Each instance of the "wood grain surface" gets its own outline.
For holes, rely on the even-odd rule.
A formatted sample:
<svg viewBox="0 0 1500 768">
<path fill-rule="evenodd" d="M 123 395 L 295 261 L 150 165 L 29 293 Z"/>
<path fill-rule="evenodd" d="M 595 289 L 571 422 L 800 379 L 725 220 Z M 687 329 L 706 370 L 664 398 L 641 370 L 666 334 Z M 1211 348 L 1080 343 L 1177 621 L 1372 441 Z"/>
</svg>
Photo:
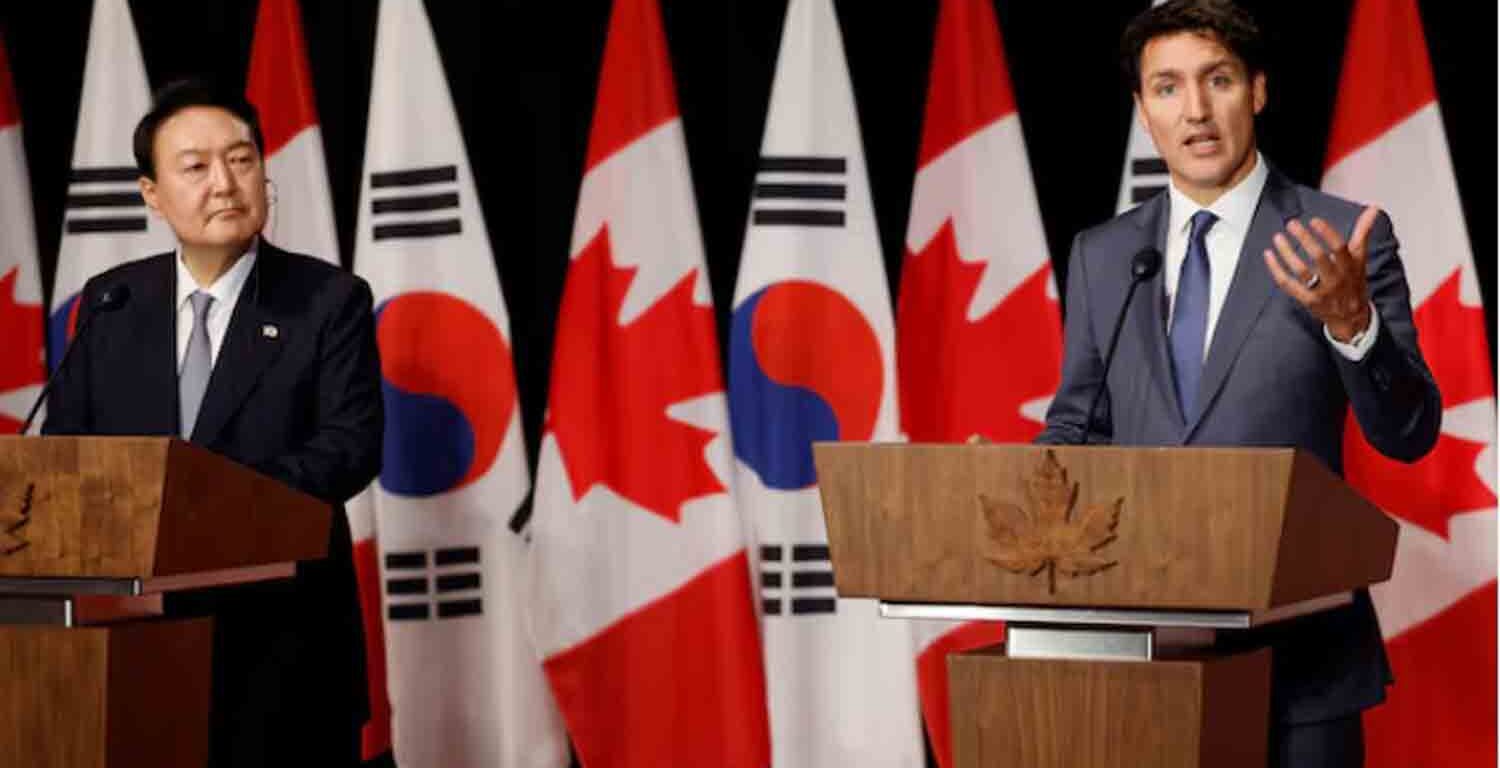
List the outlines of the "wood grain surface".
<svg viewBox="0 0 1500 768">
<path fill-rule="evenodd" d="M 999 647 L 948 656 L 954 760 L 957 767 L 1025 766 L 1033 768 L 1264 768 L 1267 759 L 1269 714 L 1270 651 L 1222 656 L 1201 656 L 1149 662 L 1111 662 L 1006 658 Z"/>
<path fill-rule="evenodd" d="M 196 446 L 168 438 L 72 437 L 4 437 L 0 437 L 0 532 L 0 576 L 145 578 L 318 558 L 325 555 L 332 509 L 326 504 Z"/>
<path fill-rule="evenodd" d="M 86 628 L 0 626 L 0 765 L 45 768 L 201 768 L 207 761 L 212 623 L 209 619 L 159 621 Z"/>
<path fill-rule="evenodd" d="M 1288 449 L 1194 448 L 1044 447 L 1025 445 L 928 445 L 820 443 L 814 447 L 838 594 L 894 601 L 1256 611 L 1379 582 L 1390 576 L 1397 525 L 1310 456 Z M 1113 538 L 1094 552 L 1114 564 L 1090 575 L 1012 573 L 984 556 L 998 536 L 983 499 L 999 500 L 1034 516 L 1043 505 L 1029 485 L 1051 452 L 1077 490 L 1070 514 L 1076 520 L 1089 508 L 1121 502 Z"/>
</svg>

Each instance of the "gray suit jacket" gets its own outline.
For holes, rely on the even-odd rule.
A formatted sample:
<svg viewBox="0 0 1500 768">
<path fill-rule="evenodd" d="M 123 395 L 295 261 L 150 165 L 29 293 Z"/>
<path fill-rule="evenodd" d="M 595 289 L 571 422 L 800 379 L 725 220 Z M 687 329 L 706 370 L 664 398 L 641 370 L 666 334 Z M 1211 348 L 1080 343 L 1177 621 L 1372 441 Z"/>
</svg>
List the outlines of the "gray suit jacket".
<svg viewBox="0 0 1500 768">
<path fill-rule="evenodd" d="M 1362 207 L 1296 184 L 1271 168 L 1210 343 L 1194 413 L 1179 412 L 1166 331 L 1166 303 L 1161 272 L 1139 288 L 1126 317 L 1107 382 L 1100 382 L 1109 338 L 1129 285 L 1132 256 L 1144 248 L 1165 249 L 1169 196 L 1163 192 L 1130 211 L 1076 236 L 1067 273 L 1065 343 L 1062 380 L 1038 443 L 1098 442 L 1131 445 L 1295 446 L 1315 455 L 1340 473 L 1345 419 L 1350 406 L 1366 438 L 1386 456 L 1412 462 L 1429 451 L 1437 439 L 1441 415 L 1440 395 L 1418 348 L 1407 286 L 1390 220 L 1382 213 L 1369 236 L 1368 282 L 1381 325 L 1375 345 L 1360 363 L 1347 360 L 1325 340 L 1322 323 L 1274 285 L 1260 255 L 1288 219 L 1320 217 L 1348 238 Z M 1274 648 L 1273 715 L 1286 722 L 1310 722 L 1346 715 L 1382 701 L 1390 675 L 1372 605 L 1362 590 L 1353 605 L 1230 639 L 1237 644 L 1270 644 Z M 1091 399 L 1101 385 L 1105 390 L 1092 424 L 1085 424 Z"/>
</svg>

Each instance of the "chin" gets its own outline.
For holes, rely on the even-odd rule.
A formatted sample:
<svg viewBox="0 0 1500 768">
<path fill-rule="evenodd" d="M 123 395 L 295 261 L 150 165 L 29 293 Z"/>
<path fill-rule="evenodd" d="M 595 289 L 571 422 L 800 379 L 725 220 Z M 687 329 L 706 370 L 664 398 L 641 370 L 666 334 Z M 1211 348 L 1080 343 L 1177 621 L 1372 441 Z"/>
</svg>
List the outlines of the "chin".
<svg viewBox="0 0 1500 768">
<path fill-rule="evenodd" d="M 1223 161 L 1216 161 L 1211 164 L 1190 161 L 1186 172 L 1182 173 L 1182 177 L 1194 186 L 1201 189 L 1215 189 L 1225 187 L 1233 176 L 1236 168 L 1234 164 Z"/>
<path fill-rule="evenodd" d="M 224 248 L 247 247 L 255 236 L 255 232 L 237 229 L 233 232 L 219 231 L 210 231 L 204 233 L 191 244 L 199 247 L 214 248 Z"/>
</svg>

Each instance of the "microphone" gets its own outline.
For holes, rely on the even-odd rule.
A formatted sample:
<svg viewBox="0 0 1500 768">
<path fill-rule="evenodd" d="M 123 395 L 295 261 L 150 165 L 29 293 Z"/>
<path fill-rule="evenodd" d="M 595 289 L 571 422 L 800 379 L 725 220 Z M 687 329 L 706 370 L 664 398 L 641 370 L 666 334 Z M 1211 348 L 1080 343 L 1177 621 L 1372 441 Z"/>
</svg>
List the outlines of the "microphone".
<svg viewBox="0 0 1500 768">
<path fill-rule="evenodd" d="M 29 430 L 39 409 L 45 400 L 59 375 L 97 317 L 102 314 L 116 311 L 125 305 L 130 297 L 129 287 L 124 284 L 116 284 L 99 294 L 92 304 L 89 314 L 78 329 L 60 361 L 49 377 L 30 410 L 18 434 L 25 435 Z"/>
<path fill-rule="evenodd" d="M 1161 268 L 1162 254 L 1154 248 L 1148 247 L 1136 253 L 1132 259 L 1131 268 L 1131 281 L 1123 304 L 1117 316 L 1104 360 L 1104 369 L 1090 406 L 1085 422 L 1081 444 L 1088 444 L 1091 427 L 1100 399 L 1107 387 L 1107 376 L 1111 366 L 1125 318 L 1128 313 L 1136 289 L 1143 283 L 1153 278 Z"/>
</svg>

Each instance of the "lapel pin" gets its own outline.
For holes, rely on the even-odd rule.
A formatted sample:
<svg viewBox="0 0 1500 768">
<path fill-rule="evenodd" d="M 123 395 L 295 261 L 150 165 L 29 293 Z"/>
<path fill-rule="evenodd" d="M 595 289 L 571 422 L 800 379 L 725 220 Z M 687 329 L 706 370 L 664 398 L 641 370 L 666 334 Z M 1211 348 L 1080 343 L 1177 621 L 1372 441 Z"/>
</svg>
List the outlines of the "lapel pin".
<svg viewBox="0 0 1500 768">
<path fill-rule="evenodd" d="M 275 339 L 279 337 L 279 328 L 273 324 L 265 324 L 262 328 L 262 336 L 269 339 Z"/>
</svg>

